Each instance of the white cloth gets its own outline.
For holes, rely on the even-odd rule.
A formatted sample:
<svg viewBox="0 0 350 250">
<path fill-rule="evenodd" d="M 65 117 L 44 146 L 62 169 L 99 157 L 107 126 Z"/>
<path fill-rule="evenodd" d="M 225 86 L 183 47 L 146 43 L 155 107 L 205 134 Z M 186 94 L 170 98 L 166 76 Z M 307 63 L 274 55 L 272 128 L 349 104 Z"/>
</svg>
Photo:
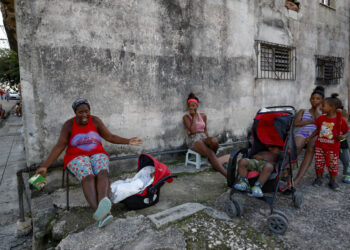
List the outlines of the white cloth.
<svg viewBox="0 0 350 250">
<path fill-rule="evenodd" d="M 143 191 L 146 187 L 152 183 L 154 178 L 152 175 L 154 172 L 154 166 L 147 166 L 143 168 L 132 178 L 129 178 L 125 180 L 120 180 L 116 181 L 111 184 L 112 199 L 113 203 L 117 203 L 125 199 L 126 198 Z"/>
</svg>

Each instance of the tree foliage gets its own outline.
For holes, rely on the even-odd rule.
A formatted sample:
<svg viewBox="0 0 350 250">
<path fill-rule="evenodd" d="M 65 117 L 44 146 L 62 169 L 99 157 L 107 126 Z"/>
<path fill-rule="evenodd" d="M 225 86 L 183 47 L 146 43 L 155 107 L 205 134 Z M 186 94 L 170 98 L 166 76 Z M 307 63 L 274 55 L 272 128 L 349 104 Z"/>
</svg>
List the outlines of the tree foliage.
<svg viewBox="0 0 350 250">
<path fill-rule="evenodd" d="M 16 52 L 12 50 L 8 49 L 0 49 L 0 83 L 2 83 L 7 84 L 11 86 L 16 85 L 20 82 L 20 76 L 19 69 L 18 56 Z"/>
</svg>

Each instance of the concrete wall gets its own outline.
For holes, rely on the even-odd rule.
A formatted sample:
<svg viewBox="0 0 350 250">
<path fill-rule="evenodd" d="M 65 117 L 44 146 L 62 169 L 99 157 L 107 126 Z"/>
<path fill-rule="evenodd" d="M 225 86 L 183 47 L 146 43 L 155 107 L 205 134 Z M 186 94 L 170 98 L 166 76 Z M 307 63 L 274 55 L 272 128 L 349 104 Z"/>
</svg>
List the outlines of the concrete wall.
<svg viewBox="0 0 350 250">
<path fill-rule="evenodd" d="M 224 0 L 220 1 L 200 0 L 136 0 L 104 1 L 94 0 L 84 1 L 62 0 L 58 1 L 36 0 L 16 0 L 17 29 L 23 94 L 26 152 L 28 164 L 39 163 L 47 156 L 58 137 L 62 123 L 74 115 L 70 104 L 78 97 L 87 97 L 92 105 L 92 114 L 99 116 L 112 132 L 125 137 L 138 136 L 144 139 L 143 151 L 175 148 L 184 144 L 185 134 L 182 117 L 186 110 L 186 97 L 191 90 L 200 98 L 200 111 L 207 113 L 209 133 L 224 140 L 227 133 L 235 139 L 244 135 L 258 109 L 263 106 L 289 104 L 300 108 L 309 106 L 308 98 L 315 85 L 315 54 L 344 57 L 344 68 L 348 70 L 349 46 L 349 1 L 337 1 L 336 11 L 323 6 L 316 1 L 301 1 L 301 10 L 297 12 L 287 10 L 282 0 Z M 257 39 L 296 47 L 297 66 L 296 80 L 255 79 L 257 59 L 255 43 Z M 327 89 L 327 95 L 334 91 L 341 92 L 343 100 L 347 100 L 348 71 L 344 69 L 344 76 L 340 83 Z M 126 146 L 118 146 L 105 143 L 106 150 L 112 153 L 129 152 L 137 149 Z"/>
</svg>

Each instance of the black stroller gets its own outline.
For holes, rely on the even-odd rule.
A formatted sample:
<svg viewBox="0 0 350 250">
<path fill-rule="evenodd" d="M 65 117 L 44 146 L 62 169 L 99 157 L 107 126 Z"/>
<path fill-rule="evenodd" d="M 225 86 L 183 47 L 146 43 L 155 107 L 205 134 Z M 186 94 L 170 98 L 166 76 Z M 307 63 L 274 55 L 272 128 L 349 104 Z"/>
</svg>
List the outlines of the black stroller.
<svg viewBox="0 0 350 250">
<path fill-rule="evenodd" d="M 229 205 L 225 208 L 227 213 L 231 217 L 243 215 L 243 206 L 239 200 L 235 199 L 235 193 L 247 193 L 236 190 L 233 186 L 238 181 L 237 160 L 240 155 L 244 158 L 250 158 L 259 152 L 267 150 L 267 145 L 275 145 L 283 147 L 283 151 L 280 155 L 278 159 L 273 172 L 262 188 L 264 195 L 261 199 L 268 203 L 270 207 L 271 213 L 268 219 L 268 226 L 271 231 L 278 234 L 283 234 L 287 230 L 288 224 L 288 220 L 285 214 L 280 211 L 274 210 L 274 205 L 278 192 L 291 193 L 294 206 L 300 208 L 302 201 L 302 197 L 294 188 L 292 172 L 292 164 L 297 162 L 297 153 L 293 130 L 294 119 L 296 111 L 294 107 L 290 106 L 275 106 L 260 109 L 255 116 L 253 125 L 251 130 L 248 134 L 248 141 L 246 147 L 237 150 L 232 153 L 228 164 L 227 175 L 227 184 L 231 188 Z M 253 171 L 248 172 L 248 180 L 250 185 L 254 185 L 259 176 L 259 172 Z M 265 194 L 272 193 L 269 195 Z"/>
</svg>

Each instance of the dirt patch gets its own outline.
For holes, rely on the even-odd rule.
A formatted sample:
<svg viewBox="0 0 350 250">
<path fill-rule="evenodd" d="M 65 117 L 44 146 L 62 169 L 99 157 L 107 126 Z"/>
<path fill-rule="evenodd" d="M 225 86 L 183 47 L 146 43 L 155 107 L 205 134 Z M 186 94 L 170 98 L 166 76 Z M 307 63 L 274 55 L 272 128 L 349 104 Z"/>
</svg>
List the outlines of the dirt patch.
<svg viewBox="0 0 350 250">
<path fill-rule="evenodd" d="M 247 225 L 245 220 L 238 221 L 234 220 L 228 221 L 216 219 L 209 216 L 204 212 L 200 212 L 190 217 L 177 223 L 176 222 L 177 227 L 183 231 L 185 236 L 187 249 L 253 249 L 274 249 L 281 248 L 280 244 L 272 237 L 259 232 Z"/>
</svg>

